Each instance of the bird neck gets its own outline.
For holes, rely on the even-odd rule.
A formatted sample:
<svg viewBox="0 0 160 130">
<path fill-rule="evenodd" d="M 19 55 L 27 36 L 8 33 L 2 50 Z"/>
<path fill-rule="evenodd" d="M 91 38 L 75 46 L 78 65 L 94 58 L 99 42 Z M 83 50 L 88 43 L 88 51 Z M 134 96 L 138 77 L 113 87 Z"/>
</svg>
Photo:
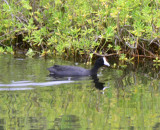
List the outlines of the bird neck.
<svg viewBox="0 0 160 130">
<path fill-rule="evenodd" d="M 98 70 L 101 66 L 95 64 L 91 70 L 91 71 L 93 74 L 97 74 Z"/>
</svg>

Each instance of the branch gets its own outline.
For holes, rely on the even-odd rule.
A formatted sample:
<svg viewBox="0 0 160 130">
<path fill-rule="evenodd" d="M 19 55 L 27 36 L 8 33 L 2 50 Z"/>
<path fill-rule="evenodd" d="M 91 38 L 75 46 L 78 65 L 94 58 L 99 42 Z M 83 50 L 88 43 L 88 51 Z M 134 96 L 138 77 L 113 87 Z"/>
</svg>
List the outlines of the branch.
<svg viewBox="0 0 160 130">
<path fill-rule="evenodd" d="M 152 43 L 154 43 L 160 47 L 160 45 L 159 43 L 158 45 L 160 39 L 158 38 L 156 38 L 150 41 L 152 42 L 149 43 L 149 47 Z M 154 42 L 157 41 L 158 43 Z"/>
<path fill-rule="evenodd" d="M 9 6 L 9 10 L 11 10 L 11 8 L 8 2 L 6 1 L 8 0 L 2 0 Z M 12 20 L 14 19 L 14 16 L 11 12 Z"/>
<path fill-rule="evenodd" d="M 133 57 L 140 57 L 153 58 L 154 59 L 156 57 L 152 56 L 141 55 L 137 55 L 133 54 Z M 160 58 L 159 56 L 158 58 Z"/>
<path fill-rule="evenodd" d="M 154 58 L 158 56 L 154 56 L 156 55 L 154 54 L 141 46 L 139 43 L 138 46 L 139 46 L 144 50 L 154 57 Z"/>
<path fill-rule="evenodd" d="M 0 41 L 0 44 L 1 46 L 6 47 L 6 45 L 2 44 L 1 42 L 3 41 Z M 3 40 L 4 41 L 4 40 Z"/>
<path fill-rule="evenodd" d="M 122 27 L 124 28 L 121 28 L 120 33 L 121 31 L 121 35 L 123 31 L 126 31 L 128 33 L 129 37 L 133 38 L 133 39 L 135 42 L 134 46 L 127 41 L 125 43 L 129 48 L 133 49 L 137 49 L 137 42 L 133 34 L 129 32 L 126 28 Z"/>
<path fill-rule="evenodd" d="M 106 56 L 107 57 L 115 55 L 120 55 L 116 53 L 108 54 L 101 54 L 94 52 L 93 54 L 97 55 L 98 56 Z"/>
<path fill-rule="evenodd" d="M 129 42 L 125 42 L 125 43 L 129 48 L 133 49 L 137 49 L 137 41 L 135 45 L 136 46 L 132 46 Z"/>
</svg>

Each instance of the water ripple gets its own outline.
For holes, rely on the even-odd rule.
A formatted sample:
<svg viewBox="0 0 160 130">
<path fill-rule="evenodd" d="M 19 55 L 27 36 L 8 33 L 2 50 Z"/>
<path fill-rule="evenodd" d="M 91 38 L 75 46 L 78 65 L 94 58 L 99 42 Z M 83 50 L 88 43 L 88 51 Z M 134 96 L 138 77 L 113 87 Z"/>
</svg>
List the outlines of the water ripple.
<svg viewBox="0 0 160 130">
<path fill-rule="evenodd" d="M 0 84 L 0 87 L 19 87 L 34 86 L 38 86 L 42 87 L 45 86 L 49 86 L 62 84 L 71 83 L 75 81 L 56 81 L 46 82 L 38 83 L 26 81 L 15 81 L 17 82 L 13 82 L 10 84 Z"/>
<path fill-rule="evenodd" d="M 35 88 L 0 88 L 0 91 L 11 91 L 24 90 L 31 90 Z"/>
</svg>

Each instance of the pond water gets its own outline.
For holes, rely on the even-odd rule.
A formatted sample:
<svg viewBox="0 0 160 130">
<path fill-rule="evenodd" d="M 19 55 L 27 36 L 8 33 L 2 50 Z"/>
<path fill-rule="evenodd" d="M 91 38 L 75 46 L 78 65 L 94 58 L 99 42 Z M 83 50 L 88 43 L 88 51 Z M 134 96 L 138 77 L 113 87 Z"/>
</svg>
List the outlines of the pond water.
<svg viewBox="0 0 160 130">
<path fill-rule="evenodd" d="M 151 65 L 151 66 L 147 63 L 141 67 L 140 65 L 134 66 L 129 66 L 125 69 L 114 69 L 111 67 L 102 67 L 99 71 L 97 77 L 50 77 L 47 68 L 56 63 L 62 65 L 77 65 L 76 63 L 67 61 L 57 58 L 50 59 L 38 58 L 34 59 L 30 58 L 15 58 L 11 55 L 0 55 L 0 130 L 23 130 L 21 129 L 30 130 L 80 130 L 89 129 L 102 130 L 123 129 L 131 130 L 135 129 L 146 130 L 156 130 L 160 129 L 160 70 L 156 69 Z M 79 63 L 78 66 L 88 68 L 92 67 Z"/>
</svg>

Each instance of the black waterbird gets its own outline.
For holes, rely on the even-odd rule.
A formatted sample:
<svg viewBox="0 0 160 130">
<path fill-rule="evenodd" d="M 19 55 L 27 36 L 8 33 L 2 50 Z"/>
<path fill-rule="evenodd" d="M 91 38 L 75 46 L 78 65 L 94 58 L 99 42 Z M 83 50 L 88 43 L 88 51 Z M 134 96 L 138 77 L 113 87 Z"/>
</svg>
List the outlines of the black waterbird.
<svg viewBox="0 0 160 130">
<path fill-rule="evenodd" d="M 105 57 L 101 57 L 97 59 L 92 69 L 86 69 L 79 67 L 73 66 L 69 66 L 55 65 L 47 69 L 49 70 L 51 75 L 66 76 L 83 76 L 96 75 L 99 68 L 103 66 L 103 65 L 110 66 L 110 65 L 107 61 Z"/>
</svg>

